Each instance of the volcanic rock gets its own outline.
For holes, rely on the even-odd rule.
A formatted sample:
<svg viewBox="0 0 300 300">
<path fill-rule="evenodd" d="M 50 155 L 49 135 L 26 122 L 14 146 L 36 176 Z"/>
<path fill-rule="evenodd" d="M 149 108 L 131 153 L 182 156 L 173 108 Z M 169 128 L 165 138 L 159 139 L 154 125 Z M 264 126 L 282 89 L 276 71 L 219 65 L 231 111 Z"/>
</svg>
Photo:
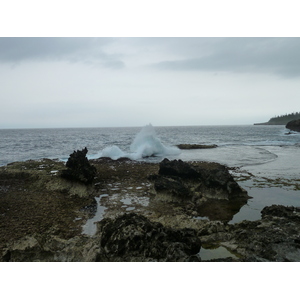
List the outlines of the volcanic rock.
<svg viewBox="0 0 300 300">
<path fill-rule="evenodd" d="M 262 215 L 262 220 L 254 222 L 245 221 L 235 226 L 234 237 L 235 242 L 239 244 L 240 249 L 244 248 L 246 255 L 248 261 L 300 261 L 300 238 L 299 234 L 300 230 L 300 208 L 292 207 L 287 207 L 280 205 L 272 205 L 263 209 L 261 213 Z"/>
<path fill-rule="evenodd" d="M 99 260 L 112 261 L 200 261 L 196 255 L 200 250 L 201 242 L 197 236 L 195 230 L 191 229 L 182 229 L 178 230 L 164 227 L 163 225 L 157 222 L 151 222 L 146 217 L 132 213 L 122 215 L 114 220 L 106 218 L 101 221 L 98 225 L 98 229 L 101 234 L 101 245 L 102 253 L 99 257 Z"/>
<path fill-rule="evenodd" d="M 286 128 L 291 130 L 300 132 L 300 119 L 295 120 L 291 121 L 286 124 Z"/>
<path fill-rule="evenodd" d="M 232 217 L 247 201 L 248 197 L 246 192 L 236 183 L 226 167 L 217 163 L 201 163 L 193 164 L 184 162 L 180 160 L 172 160 L 164 159 L 160 164 L 158 175 L 151 176 L 150 179 L 154 180 L 154 186 L 156 193 L 156 201 L 162 201 L 182 206 L 183 210 L 197 211 L 200 216 L 211 216 L 211 220 L 225 220 L 229 221 Z"/>
<path fill-rule="evenodd" d="M 210 145 L 194 144 L 180 144 L 176 146 L 179 147 L 177 148 L 184 150 L 202 149 L 208 149 L 215 148 L 218 146 L 214 144 Z"/>
<path fill-rule="evenodd" d="M 88 151 L 86 147 L 85 148 L 81 150 L 75 151 L 70 156 L 66 164 L 67 169 L 62 172 L 62 177 L 72 180 L 83 182 L 83 183 L 88 184 L 92 182 L 96 174 L 96 168 L 90 164 L 86 156 L 86 155 Z"/>
</svg>

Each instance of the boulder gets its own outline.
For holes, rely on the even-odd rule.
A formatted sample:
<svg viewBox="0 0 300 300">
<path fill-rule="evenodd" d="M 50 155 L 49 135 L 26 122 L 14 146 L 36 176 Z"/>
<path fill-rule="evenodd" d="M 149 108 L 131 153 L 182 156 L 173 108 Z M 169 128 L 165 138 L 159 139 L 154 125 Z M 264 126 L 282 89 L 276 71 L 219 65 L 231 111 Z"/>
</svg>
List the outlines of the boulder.
<svg viewBox="0 0 300 300">
<path fill-rule="evenodd" d="M 298 120 L 293 120 L 289 122 L 286 124 L 286 128 L 291 130 L 300 132 L 300 119 L 296 119 Z"/>
<path fill-rule="evenodd" d="M 98 229 L 101 235 L 101 253 L 98 260 L 109 261 L 200 261 L 196 254 L 200 252 L 201 242 L 197 235 L 195 230 L 191 229 L 175 229 L 167 228 L 157 222 L 152 222 L 145 217 L 134 213 L 130 213 L 119 216 L 114 220 L 107 218 L 98 223 Z"/>
<path fill-rule="evenodd" d="M 229 221 L 235 213 L 239 211 L 240 207 L 246 203 L 248 198 L 247 192 L 242 189 L 235 181 L 229 172 L 226 166 L 216 163 L 211 163 L 201 162 L 193 164 L 177 160 L 172 160 L 164 159 L 160 164 L 158 175 L 154 175 L 150 177 L 154 182 L 154 187 L 156 192 L 156 196 L 155 200 L 167 202 L 179 205 L 185 210 L 197 211 L 200 216 L 206 216 L 210 217 L 214 220 L 225 220 Z"/>
<path fill-rule="evenodd" d="M 194 167 L 187 163 L 182 161 L 183 160 L 175 160 L 171 161 L 166 158 L 160 163 L 159 168 L 159 175 L 166 176 L 174 176 L 185 179 L 193 179 L 198 177 L 199 175 L 197 171 Z"/>
<path fill-rule="evenodd" d="M 62 177 L 71 180 L 79 181 L 83 183 L 88 184 L 92 182 L 96 174 L 96 168 L 90 164 L 86 156 L 86 155 L 88 151 L 86 147 L 85 148 L 81 150 L 75 151 L 70 156 L 66 164 L 67 169 L 62 171 Z"/>
</svg>

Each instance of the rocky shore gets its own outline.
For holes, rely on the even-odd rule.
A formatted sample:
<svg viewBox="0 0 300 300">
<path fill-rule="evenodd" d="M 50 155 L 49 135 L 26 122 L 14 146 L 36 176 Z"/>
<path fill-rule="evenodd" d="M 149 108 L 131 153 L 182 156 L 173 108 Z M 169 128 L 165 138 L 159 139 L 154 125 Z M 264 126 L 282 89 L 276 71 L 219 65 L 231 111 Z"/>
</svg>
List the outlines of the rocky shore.
<svg viewBox="0 0 300 300">
<path fill-rule="evenodd" d="M 296 119 L 298 120 L 293 120 L 289 122 L 286 124 L 286 128 L 291 130 L 294 131 L 300 132 L 300 119 Z"/>
<path fill-rule="evenodd" d="M 249 199 L 248 195 L 233 178 L 227 167 L 217 163 L 172 161 L 165 159 L 160 163 L 150 163 L 125 159 L 114 160 L 103 158 L 87 161 L 85 155 L 87 151 L 75 152 L 70 157 L 78 157 L 73 164 L 47 159 L 36 161 L 16 162 L 0 168 L 0 241 L 1 261 L 177 261 L 190 261 L 197 262 L 209 260 L 216 261 L 300 261 L 300 208 L 273 205 L 263 209 L 261 221 L 245 221 L 235 224 L 228 224 L 232 217 Z M 219 250 L 229 253 L 218 258 L 202 259 L 201 252 Z M 95 217 L 95 232 L 83 232 L 83 228 L 90 219 Z"/>
</svg>

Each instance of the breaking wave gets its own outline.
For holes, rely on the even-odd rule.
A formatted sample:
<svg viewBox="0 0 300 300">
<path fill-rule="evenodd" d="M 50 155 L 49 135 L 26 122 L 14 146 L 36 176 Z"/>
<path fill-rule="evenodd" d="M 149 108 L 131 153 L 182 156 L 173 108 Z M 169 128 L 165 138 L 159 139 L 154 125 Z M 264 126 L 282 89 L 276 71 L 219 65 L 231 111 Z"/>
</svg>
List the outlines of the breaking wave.
<svg viewBox="0 0 300 300">
<path fill-rule="evenodd" d="M 178 147 L 170 146 L 165 146 L 156 135 L 154 128 L 151 124 L 144 126 L 141 130 L 136 136 L 130 146 L 130 152 L 125 152 L 115 145 L 104 148 L 98 155 L 98 157 L 109 157 L 115 160 L 124 157 L 129 158 L 135 160 L 141 159 L 146 157 L 157 156 L 179 155 L 181 152 Z"/>
</svg>

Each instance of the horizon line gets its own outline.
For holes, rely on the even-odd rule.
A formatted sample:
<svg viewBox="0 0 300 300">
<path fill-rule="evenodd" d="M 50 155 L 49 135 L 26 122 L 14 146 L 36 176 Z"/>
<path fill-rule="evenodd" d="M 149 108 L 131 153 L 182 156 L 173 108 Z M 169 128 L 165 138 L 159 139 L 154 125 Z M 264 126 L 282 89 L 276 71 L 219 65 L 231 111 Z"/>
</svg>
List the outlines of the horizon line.
<svg viewBox="0 0 300 300">
<path fill-rule="evenodd" d="M 0 130 L 20 130 L 25 129 L 23 130 L 32 129 L 79 129 L 106 128 L 139 128 L 145 126 L 149 124 L 146 124 L 142 125 L 138 125 L 118 126 L 81 126 L 83 127 L 76 126 L 56 127 L 0 127 Z M 255 124 L 256 123 L 246 124 L 210 124 L 190 125 L 153 125 L 150 123 L 153 127 L 189 127 L 210 126 L 251 126 Z"/>
</svg>

